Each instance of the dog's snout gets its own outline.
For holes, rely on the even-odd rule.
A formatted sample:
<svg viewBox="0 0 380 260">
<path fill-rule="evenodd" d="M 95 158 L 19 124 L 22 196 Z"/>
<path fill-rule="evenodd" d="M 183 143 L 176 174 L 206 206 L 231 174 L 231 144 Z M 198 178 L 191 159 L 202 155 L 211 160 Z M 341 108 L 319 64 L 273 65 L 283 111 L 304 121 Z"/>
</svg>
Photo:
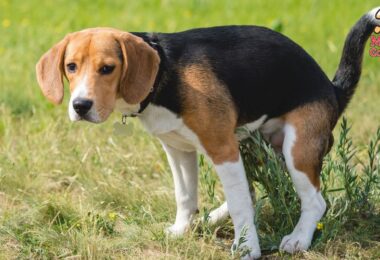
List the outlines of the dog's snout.
<svg viewBox="0 0 380 260">
<path fill-rule="evenodd" d="M 83 116 L 87 114 L 87 113 L 91 108 L 93 104 L 93 101 L 89 99 L 79 98 L 75 98 L 77 99 L 73 100 L 73 107 L 76 112 L 79 116 Z"/>
</svg>

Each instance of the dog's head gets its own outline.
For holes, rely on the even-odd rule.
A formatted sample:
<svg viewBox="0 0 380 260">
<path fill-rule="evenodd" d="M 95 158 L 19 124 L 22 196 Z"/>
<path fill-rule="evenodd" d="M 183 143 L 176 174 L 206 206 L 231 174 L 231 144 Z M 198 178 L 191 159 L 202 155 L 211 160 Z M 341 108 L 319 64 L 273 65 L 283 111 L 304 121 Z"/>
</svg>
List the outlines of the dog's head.
<svg viewBox="0 0 380 260">
<path fill-rule="evenodd" d="M 156 51 L 140 38 L 132 34 L 109 28 L 94 28 L 73 33 L 68 35 L 42 56 L 36 66 L 37 79 L 43 93 L 47 99 L 56 104 L 61 104 L 63 97 L 63 75 L 69 81 L 71 96 L 69 106 L 69 116 L 72 121 L 83 120 L 97 123 L 105 121 L 113 110 L 117 98 L 123 98 L 128 105 L 137 105 L 147 97 L 153 85 L 158 71 L 160 60 Z"/>
</svg>

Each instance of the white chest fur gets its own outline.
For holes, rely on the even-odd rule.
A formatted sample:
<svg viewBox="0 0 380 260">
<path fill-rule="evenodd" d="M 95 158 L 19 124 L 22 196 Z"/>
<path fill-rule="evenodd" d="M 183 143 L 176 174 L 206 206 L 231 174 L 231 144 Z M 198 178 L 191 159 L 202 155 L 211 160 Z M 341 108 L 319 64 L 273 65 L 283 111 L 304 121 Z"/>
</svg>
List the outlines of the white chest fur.
<svg viewBox="0 0 380 260">
<path fill-rule="evenodd" d="M 139 117 L 141 122 L 147 131 L 153 135 L 157 136 L 168 133 L 173 131 L 177 131 L 184 126 L 181 118 L 167 109 L 163 107 L 150 104 L 142 113 Z"/>
<path fill-rule="evenodd" d="M 192 151 L 197 150 L 203 151 L 198 138 L 194 132 L 192 131 L 184 124 L 182 119 L 172 112 L 167 109 L 166 108 L 150 104 L 139 117 L 140 121 L 147 131 L 153 135 L 158 137 L 161 141 L 177 149 L 188 152 Z"/>
<path fill-rule="evenodd" d="M 159 138 L 163 142 L 177 149 L 184 151 L 192 151 L 197 150 L 203 153 L 205 152 L 196 134 L 184 124 L 183 120 L 174 113 L 164 107 L 151 104 L 149 104 L 143 112 L 138 117 L 146 130 L 151 134 Z M 277 128 L 282 129 L 282 125 L 276 128 L 272 126 L 275 120 L 270 120 L 264 124 L 267 115 L 263 115 L 259 119 L 244 126 L 243 127 L 250 131 L 258 129 L 265 135 L 269 135 L 277 129 Z M 118 99 L 116 105 L 116 109 L 117 109 L 124 114 L 129 115 L 138 111 L 140 106 L 138 105 L 130 105 L 124 102 L 124 100 Z M 247 137 L 247 131 L 239 132 L 238 130 L 237 135 L 238 140 L 241 140 Z"/>
<path fill-rule="evenodd" d="M 184 124 L 182 119 L 169 110 L 163 107 L 149 104 L 143 112 L 138 117 L 146 130 L 151 134 L 159 138 L 163 142 L 177 149 L 187 152 L 197 150 L 203 151 L 198 138 L 194 132 L 192 131 Z M 139 106 L 132 106 L 127 104 L 122 100 L 118 100 L 116 107 L 122 113 L 128 115 L 139 110 Z"/>
</svg>

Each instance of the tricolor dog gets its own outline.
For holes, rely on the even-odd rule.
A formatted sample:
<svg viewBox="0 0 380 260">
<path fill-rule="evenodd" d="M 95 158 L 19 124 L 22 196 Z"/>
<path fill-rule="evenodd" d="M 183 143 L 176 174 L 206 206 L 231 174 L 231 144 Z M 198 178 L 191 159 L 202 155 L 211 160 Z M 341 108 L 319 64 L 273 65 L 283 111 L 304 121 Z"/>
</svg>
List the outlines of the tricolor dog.
<svg viewBox="0 0 380 260">
<path fill-rule="evenodd" d="M 329 79 L 314 60 L 300 46 L 281 34 L 262 27 L 252 26 L 230 26 L 196 29 L 175 33 L 131 33 L 109 28 L 93 28 L 69 34 L 42 56 L 36 67 L 38 81 L 44 95 L 55 104 L 61 103 L 63 98 L 63 76 L 69 81 L 71 96 L 69 106 L 69 116 L 72 121 L 84 120 L 96 123 L 104 122 L 115 109 L 119 109 L 123 114 L 136 116 L 150 133 L 160 139 L 166 152 L 174 178 L 177 213 L 174 224 L 167 231 L 177 236 L 183 234 L 190 226 L 192 217 L 197 211 L 197 186 L 198 180 L 197 151 L 206 155 L 213 163 L 223 186 L 226 202 L 210 214 L 210 221 L 215 222 L 230 215 L 234 224 L 235 240 L 239 237 L 243 228 L 247 229 L 246 240 L 243 245 L 250 249 L 249 259 L 260 257 L 260 246 L 254 222 L 254 212 L 246 176 L 239 150 L 239 141 L 234 131 L 239 127 L 246 126 L 251 130 L 259 129 L 273 146 L 282 151 L 288 169 L 301 201 L 302 209 L 300 218 L 292 233 L 284 237 L 280 245 L 281 249 L 290 253 L 308 249 L 317 223 L 325 213 L 326 205 L 320 191 L 320 174 L 323 157 L 328 153 L 333 142 L 332 131 L 353 94 L 360 77 L 362 58 L 366 41 L 380 21 L 375 18 L 378 7 L 363 16 L 351 30 L 346 39 L 339 67 L 333 80 Z"/>
</svg>

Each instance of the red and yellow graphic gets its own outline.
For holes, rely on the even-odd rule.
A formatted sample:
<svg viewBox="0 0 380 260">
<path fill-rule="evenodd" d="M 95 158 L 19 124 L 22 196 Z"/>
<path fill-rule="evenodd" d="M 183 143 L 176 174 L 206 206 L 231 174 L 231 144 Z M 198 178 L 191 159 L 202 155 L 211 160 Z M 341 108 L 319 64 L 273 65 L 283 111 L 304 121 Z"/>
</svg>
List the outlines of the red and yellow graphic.
<svg viewBox="0 0 380 260">
<path fill-rule="evenodd" d="M 378 34 L 380 33 L 380 26 L 376 26 L 374 30 L 375 33 Z M 376 19 L 380 20 L 380 9 L 379 9 L 376 14 L 375 17 Z"/>
</svg>

